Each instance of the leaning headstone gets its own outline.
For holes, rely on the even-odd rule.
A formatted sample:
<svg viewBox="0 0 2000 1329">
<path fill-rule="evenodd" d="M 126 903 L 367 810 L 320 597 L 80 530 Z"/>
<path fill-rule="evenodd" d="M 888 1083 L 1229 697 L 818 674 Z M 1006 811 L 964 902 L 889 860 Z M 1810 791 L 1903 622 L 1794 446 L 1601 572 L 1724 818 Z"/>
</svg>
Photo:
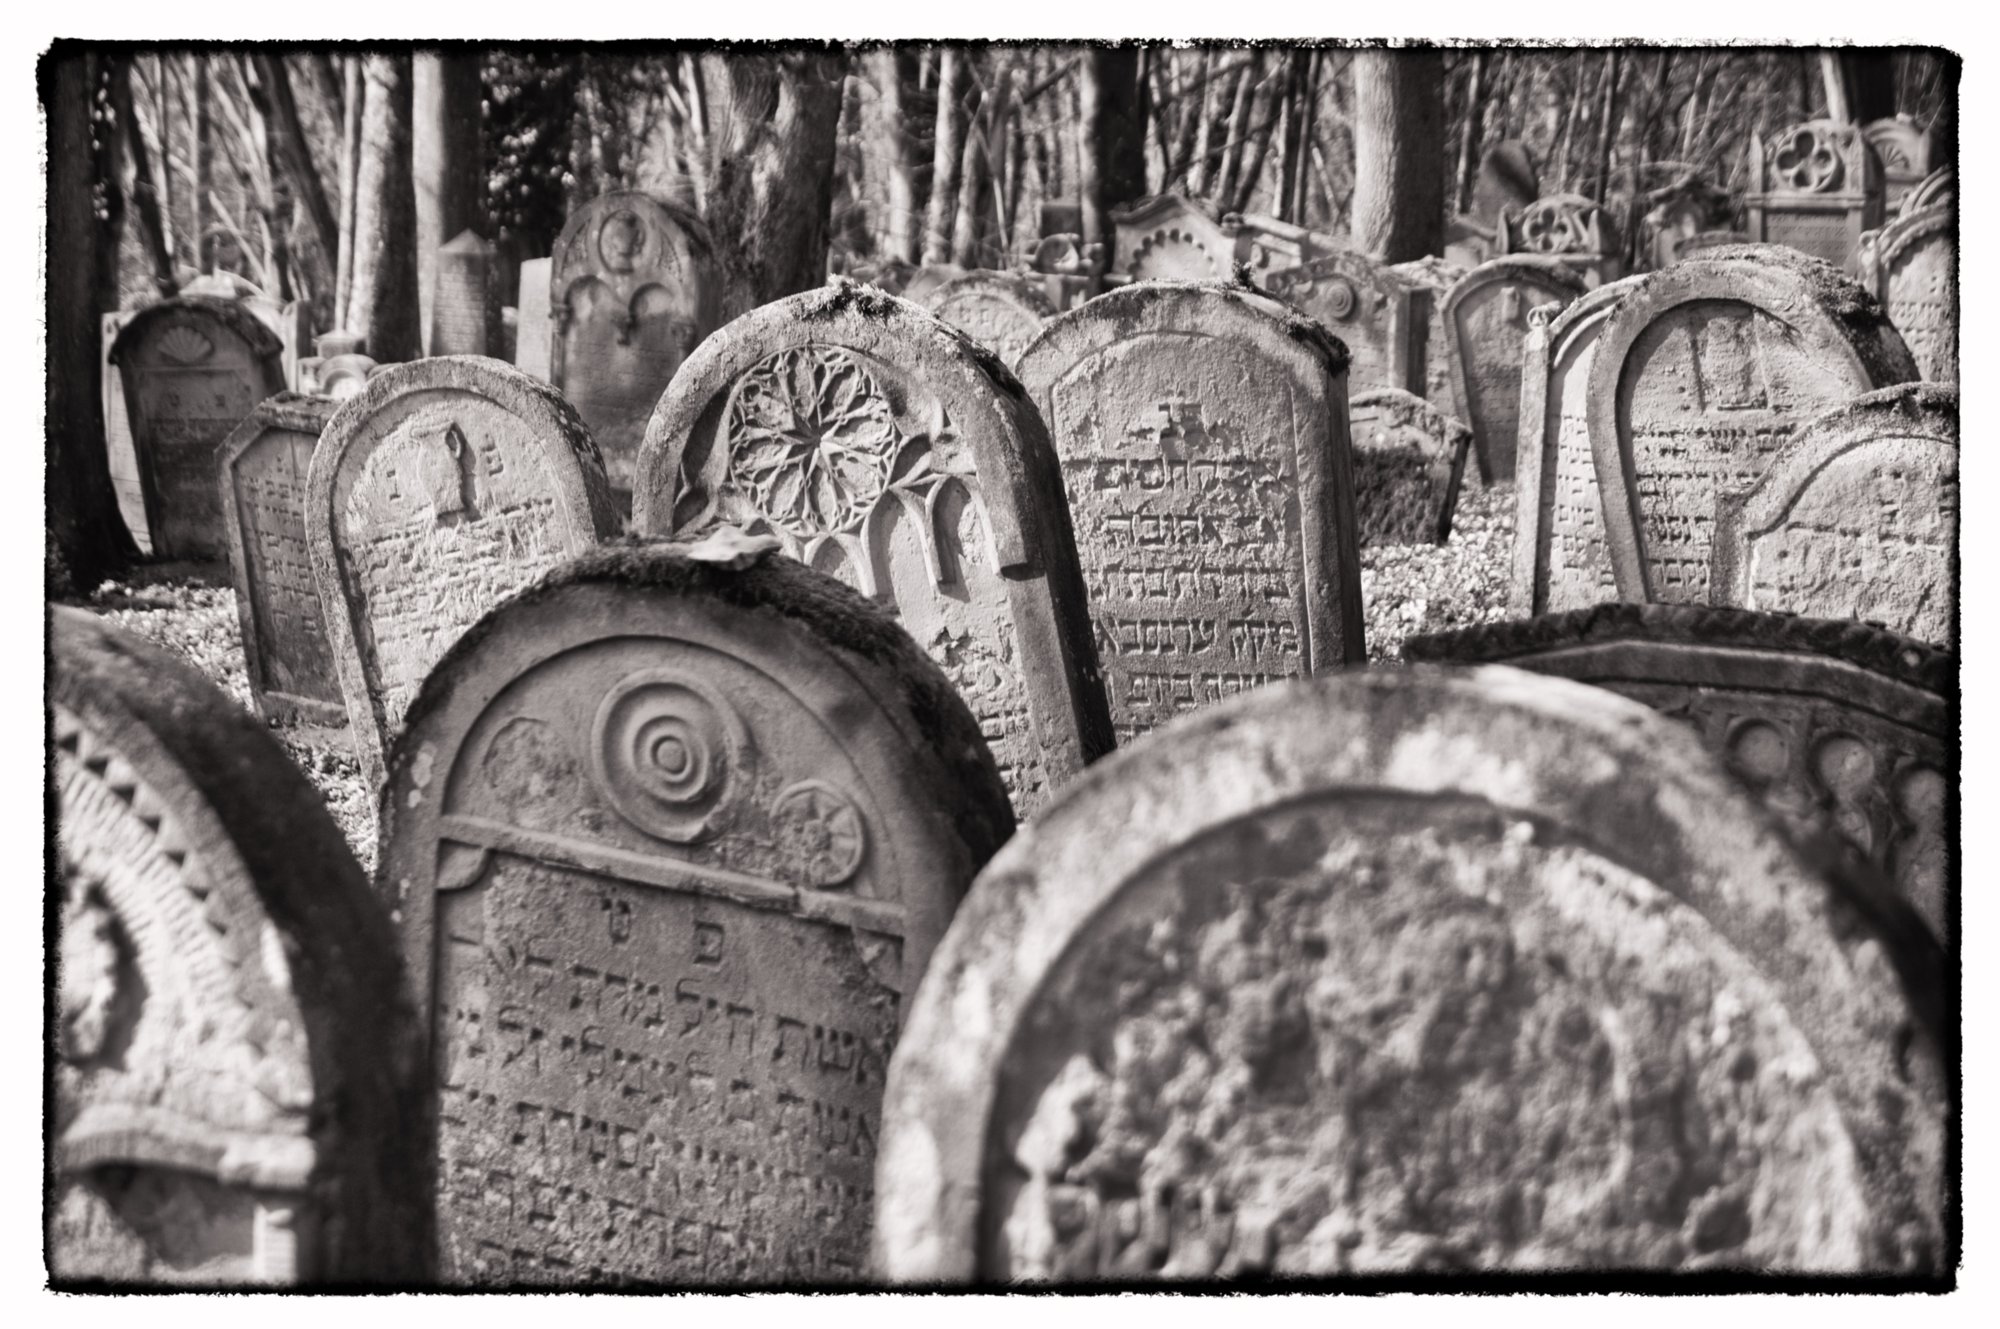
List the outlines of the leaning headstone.
<svg viewBox="0 0 2000 1329">
<path fill-rule="evenodd" d="M 1616 604 L 1408 639 L 1404 653 L 1409 661 L 1466 665 L 1501 663 L 1609 689 L 1652 707 L 1691 729 L 1728 770 L 1766 805 L 1802 847 L 1834 837 L 1865 859 L 1866 877 L 1891 883 L 1936 936 L 1951 944 L 1956 931 L 1956 794 L 1959 773 L 1958 662 L 1955 656 L 1872 625 L 1700 606 Z"/>
<path fill-rule="evenodd" d="M 1364 660 L 1353 471 L 1348 427 L 1345 349 L 1318 324 L 1246 288 L 1150 281 L 1116 289 L 1055 320 L 1023 356 L 1018 373 L 1047 423 L 1059 455 L 1112 719 L 1121 743 L 1185 711 L 1268 682 Z"/>
<path fill-rule="evenodd" d="M 243 648 L 251 694 L 266 717 L 344 724 L 345 708 L 328 641 L 305 533 L 304 506 L 311 455 L 336 407 L 331 399 L 286 393 L 267 398 L 228 438 L 221 449 L 220 481 Z"/>
<path fill-rule="evenodd" d="M 1356 392 L 1348 403 L 1354 458 L 1355 500 L 1361 545 L 1443 544 L 1448 538 L 1472 438 L 1471 429 L 1409 392 L 1388 388 Z"/>
<path fill-rule="evenodd" d="M 1908 193 L 1924 180 L 1931 170 L 1931 133 L 1919 131 L 1911 121 L 1900 117 L 1891 117 L 1870 122 L 1862 126 L 1862 133 L 1881 163 L 1885 207 L 1892 213 Z"/>
<path fill-rule="evenodd" d="M 1882 229 L 1863 236 L 1860 263 L 1863 283 L 1877 296 L 1908 345 L 1924 380 L 1955 383 L 1959 376 L 1958 349 L 1958 249 L 1955 205 L 1948 202 L 1902 215 Z"/>
<path fill-rule="evenodd" d="M 1402 280 L 1394 270 L 1359 252 L 1339 251 L 1269 275 L 1263 282 L 1265 289 L 1325 325 L 1349 349 L 1349 394 L 1376 389 L 1396 389 L 1424 396 L 1431 288 Z"/>
<path fill-rule="evenodd" d="M 424 677 L 457 637 L 497 602 L 559 561 L 615 533 L 616 521 L 599 453 L 575 412 L 549 387 L 499 362 L 477 357 L 433 357 L 384 368 L 337 410 L 312 457 L 304 512 L 314 574 L 357 754 L 372 785 L 380 786 L 384 749 Z"/>
<path fill-rule="evenodd" d="M 1854 272 L 1863 232 L 1880 226 L 1884 215 L 1881 163 L 1858 126 L 1821 119 L 1796 125 L 1763 139 L 1752 137 L 1749 173 L 1753 192 L 1746 197 L 1749 238 L 1754 242 L 1789 246 Z"/>
<path fill-rule="evenodd" d="M 885 1069 L 907 1005 L 974 874 L 1015 828 L 1004 789 L 972 718 L 946 679 L 888 617 L 843 585 L 735 537 L 697 544 L 608 547 L 573 561 L 491 614 L 432 674 L 398 745 L 384 807 L 382 884 L 397 904 L 415 990 L 427 993 L 438 1106 L 439 1245 L 443 1276 L 452 1283 L 826 1283 L 860 1278 L 865 1266 Z"/>
<path fill-rule="evenodd" d="M 525 261 L 519 265 L 516 326 L 516 346 L 512 363 L 524 372 L 548 382 L 553 372 L 551 308 L 552 259 L 543 258 Z"/>
<path fill-rule="evenodd" d="M 1506 482 L 1514 478 L 1523 351 L 1529 309 L 1549 303 L 1567 304 L 1585 291 L 1584 281 L 1561 260 L 1542 256 L 1509 256 L 1484 263 L 1454 284 L 1441 307 L 1456 401 L 1463 405 L 1456 413 L 1473 428 L 1480 475 L 1487 482 Z"/>
<path fill-rule="evenodd" d="M 216 481 L 217 451 L 222 442 L 262 399 L 285 390 L 279 339 L 244 306 L 218 299 L 197 297 L 164 301 L 135 313 L 119 333 L 109 357 L 120 373 L 131 424 L 153 552 L 165 559 L 213 559 L 227 556 Z"/>
<path fill-rule="evenodd" d="M 935 287 L 922 302 L 942 320 L 960 329 L 1012 367 L 1024 349 L 1058 311 L 1040 284 L 1016 274 L 982 271 L 968 274 Z"/>
<path fill-rule="evenodd" d="M 246 1285 L 420 1280 L 429 1274 L 431 1205 L 417 1036 L 389 923 L 319 796 L 260 723 L 179 658 L 76 609 L 52 609 L 50 691 L 57 928 L 48 978 L 56 1022 L 49 1110 L 47 1259 L 54 1283 Z"/>
<path fill-rule="evenodd" d="M 1498 237 L 1500 254 L 1539 255 L 1558 259 L 1592 288 L 1623 275 L 1622 241 L 1616 220 L 1606 208 L 1586 196 L 1570 193 L 1539 198 L 1516 214 L 1510 214 Z"/>
<path fill-rule="evenodd" d="M 1958 394 L 1956 388 L 1907 383 L 1871 394 L 1800 425 L 1752 489 L 1721 497 L 1717 518 L 1712 594 L 1714 604 L 1868 621 L 1920 640 L 1956 649 L 1959 488 Z"/>
<path fill-rule="evenodd" d="M 973 710 L 1023 816 L 1112 745 L 1105 704 L 1091 652 L 1084 593 L 1057 464 L 1042 420 L 997 359 L 923 309 L 866 287 L 843 283 L 776 301 L 731 322 L 682 367 L 649 426 L 637 473 L 635 530 L 686 539 L 723 524 L 775 536 L 787 553 L 846 582 L 889 608 L 945 672 Z"/>
<path fill-rule="evenodd" d="M 1851 894 L 1820 879 L 1690 735 L 1624 697 L 1512 669 L 1350 671 L 1236 699 L 1108 760 L 994 857 L 953 923 L 892 1058 L 884 1114 L 874 1253 L 894 1282 L 1242 1279 L 1347 1273 L 1760 1268 L 1939 1275 L 1949 1262 L 1944 1196 L 1950 1091 L 1936 991 L 1945 957 L 1905 905 L 1888 898 L 1879 927 L 1859 920 Z"/>
<path fill-rule="evenodd" d="M 1228 282 L 1233 276 L 1237 241 L 1204 206 L 1182 195 L 1160 195 L 1115 208 L 1110 213 L 1115 235 L 1115 270 L 1132 281 L 1169 280 Z"/>
<path fill-rule="evenodd" d="M 468 229 L 438 249 L 433 269 L 434 293 L 430 302 L 431 324 L 429 355 L 491 355 L 496 348 L 500 308 L 492 281 L 497 260 L 495 246 Z"/>
<path fill-rule="evenodd" d="M 705 226 L 698 218 L 634 190 L 601 195 L 571 217 L 554 247 L 550 296 L 554 334 L 550 380 L 573 404 L 603 451 L 607 475 L 622 510 L 629 506 L 633 467 L 652 409 L 687 356 L 720 322 L 720 287 Z"/>
<path fill-rule="evenodd" d="M 122 376 L 111 359 L 111 352 L 123 327 L 140 311 L 122 310 L 102 315 L 100 330 L 101 397 L 108 468 L 118 509 L 141 554 L 152 554 L 151 532 L 148 525 L 145 492 L 136 444 L 133 438 Z"/>
<path fill-rule="evenodd" d="M 1649 276 L 1619 303 L 1599 335 L 1586 394 L 1588 429 L 1603 508 L 1606 546 L 1621 600 L 1708 603 L 1715 509 L 1721 495 L 1753 485 L 1799 423 L 1860 394 L 1918 378 L 1909 352 L 1879 306 L 1865 291 L 1829 265 L 1779 245 L 1716 249 Z"/>
</svg>

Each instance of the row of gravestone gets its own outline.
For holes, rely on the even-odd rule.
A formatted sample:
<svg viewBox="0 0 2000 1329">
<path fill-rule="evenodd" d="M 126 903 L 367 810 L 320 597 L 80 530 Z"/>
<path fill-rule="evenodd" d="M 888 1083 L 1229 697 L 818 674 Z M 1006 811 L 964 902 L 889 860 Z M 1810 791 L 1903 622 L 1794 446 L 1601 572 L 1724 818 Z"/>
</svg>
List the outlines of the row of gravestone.
<svg viewBox="0 0 2000 1329">
<path fill-rule="evenodd" d="M 55 610 L 51 708 L 62 889 L 49 1252 L 57 1281 L 742 1284 L 1190 1278 L 1439 1270 L 1740 1269 L 1940 1276 L 1949 1266 L 1949 976 L 1957 751 L 1956 661 L 1877 628 L 1729 610 L 1618 606 L 1413 644 L 1412 655 L 1530 669 L 1348 671 L 1235 697 L 1098 763 L 1017 834 L 997 762 L 951 681 L 877 603 L 755 541 L 725 533 L 693 545 L 635 544 L 589 551 L 493 609 L 429 673 L 391 757 L 373 898 L 316 795 L 266 732 L 185 664 L 76 610 Z"/>
</svg>

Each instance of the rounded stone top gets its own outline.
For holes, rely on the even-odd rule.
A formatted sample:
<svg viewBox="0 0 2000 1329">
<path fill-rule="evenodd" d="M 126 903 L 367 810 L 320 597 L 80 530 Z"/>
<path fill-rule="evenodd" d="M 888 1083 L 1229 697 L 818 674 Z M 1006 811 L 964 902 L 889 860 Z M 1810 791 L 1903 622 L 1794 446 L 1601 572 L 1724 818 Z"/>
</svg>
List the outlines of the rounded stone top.
<svg viewBox="0 0 2000 1329">
<path fill-rule="evenodd" d="M 1049 368 L 1043 363 L 1052 348 L 1082 339 L 1095 341 L 1129 335 L 1161 317 L 1152 311 L 1167 307 L 1182 310 L 1183 320 L 1213 320 L 1235 316 L 1252 336 L 1261 328 L 1298 346 L 1320 363 L 1328 375 L 1345 374 L 1351 358 L 1346 345 L 1318 321 L 1272 295 L 1240 284 L 1162 279 L 1134 281 L 1108 290 L 1078 307 L 1056 317 L 1022 353 L 1018 363 L 1022 380 L 1033 388 Z M 1091 330 L 1106 324 L 1102 333 Z"/>
<path fill-rule="evenodd" d="M 189 296 L 183 295 L 147 306 L 129 320 L 115 337 L 109 356 L 111 363 L 122 365 L 132 349 L 148 338 L 154 325 L 177 316 L 196 314 L 213 320 L 244 342 L 252 354 L 260 358 L 281 356 L 284 348 L 281 339 L 242 303 L 214 296 Z"/>
</svg>

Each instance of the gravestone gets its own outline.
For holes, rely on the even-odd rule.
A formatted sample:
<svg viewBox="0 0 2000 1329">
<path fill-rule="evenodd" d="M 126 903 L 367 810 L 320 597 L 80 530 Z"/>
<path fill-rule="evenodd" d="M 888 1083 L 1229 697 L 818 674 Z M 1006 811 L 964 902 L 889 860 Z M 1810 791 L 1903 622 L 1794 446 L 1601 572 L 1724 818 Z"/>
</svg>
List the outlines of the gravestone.
<svg viewBox="0 0 2000 1329">
<path fill-rule="evenodd" d="M 689 353 L 721 323 L 720 296 L 707 230 L 698 218 L 634 190 L 601 195 L 572 216 L 557 242 L 552 263 L 553 362 L 550 381 L 572 402 L 604 453 L 606 472 L 622 512 L 629 508 L 633 466 L 653 407 Z"/>
<path fill-rule="evenodd" d="M 1517 214 L 1510 213 L 1498 236 L 1500 253 L 1544 256 L 1558 259 L 1592 288 L 1623 275 L 1622 241 L 1615 218 L 1600 203 L 1580 194 L 1567 193 L 1536 199 Z"/>
<path fill-rule="evenodd" d="M 216 484 L 218 446 L 262 399 L 285 390 L 278 338 L 244 306 L 214 298 L 194 297 L 164 301 L 135 313 L 119 333 L 108 357 L 120 373 L 135 449 L 148 530 L 154 554 L 165 559 L 213 559 L 225 557 L 226 539 Z"/>
<path fill-rule="evenodd" d="M 540 258 L 520 263 L 517 300 L 515 366 L 538 379 L 549 381 L 553 371 L 551 308 L 552 259 Z"/>
<path fill-rule="evenodd" d="M 1752 242 L 1786 245 L 1854 272 L 1862 233 L 1882 225 L 1883 193 L 1880 161 L 1858 126 L 1816 119 L 1774 133 L 1768 141 L 1752 136 L 1749 175 L 1753 191 L 1746 198 L 1749 236 Z"/>
<path fill-rule="evenodd" d="M 51 609 L 50 725 L 54 811 L 51 968 L 54 1047 L 48 1102 L 48 1261 L 53 1282 L 237 1285 L 418 1280 L 428 1275 L 431 1219 L 417 1035 L 390 926 L 318 794 L 258 722 L 179 658 L 77 609 Z"/>
<path fill-rule="evenodd" d="M 252 314 L 278 337 L 281 344 L 281 363 L 286 390 L 297 390 L 299 361 L 305 355 L 312 340 L 310 310 L 306 301 L 298 300 L 281 303 L 239 274 L 217 271 L 197 278 L 180 288 L 181 297 L 212 297 L 237 303 Z"/>
<path fill-rule="evenodd" d="M 1058 312 L 1043 288 L 1027 278 L 1010 273 L 974 272 L 938 286 L 925 297 L 923 304 L 938 317 L 965 332 L 1011 367 L 1047 321 Z"/>
<path fill-rule="evenodd" d="M 1431 288 L 1401 280 L 1394 270 L 1359 252 L 1339 251 L 1270 275 L 1263 284 L 1269 292 L 1319 321 L 1349 349 L 1349 394 L 1376 389 L 1398 389 L 1422 396 L 1426 389 L 1425 367 L 1432 298 Z"/>
<path fill-rule="evenodd" d="M 1640 282 L 1636 276 L 1597 287 L 1566 307 L 1550 305 L 1533 310 L 1523 352 L 1516 482 L 1516 525 L 1511 603 L 1521 615 L 1582 607 L 1619 598 L 1605 542 L 1601 499 L 1587 420 L 1588 388 L 1596 343 L 1611 312 Z"/>
<path fill-rule="evenodd" d="M 1681 246 L 1680 258 L 1686 258 L 1709 249 L 1744 245 L 1753 242 L 1746 232 L 1728 229 L 1699 232 L 1688 238 Z"/>
<path fill-rule="evenodd" d="M 1483 152 L 1474 182 L 1471 216 L 1491 230 L 1497 230 L 1509 213 L 1518 214 L 1541 196 L 1539 177 L 1527 146 L 1519 140 L 1503 140 Z"/>
<path fill-rule="evenodd" d="M 927 306 L 931 296 L 946 285 L 969 275 L 969 270 L 956 264 L 943 263 L 924 265 L 911 270 L 898 289 L 894 289 L 889 292 L 916 304 Z M 838 284 L 830 280 L 829 285 Z"/>
<path fill-rule="evenodd" d="M 357 756 L 373 787 L 381 785 L 383 752 L 420 684 L 455 639 L 500 600 L 559 561 L 615 533 L 616 521 L 598 450 L 575 413 L 553 389 L 497 361 L 476 357 L 433 357 L 383 368 L 335 412 L 311 458 L 304 517 L 313 570 Z"/>
<path fill-rule="evenodd" d="M 1132 281 L 1169 280 L 1226 282 L 1232 279 L 1236 257 L 1236 240 L 1204 206 L 1182 195 L 1159 195 L 1111 209 L 1110 215 L 1115 237 L 1115 271 Z"/>
<path fill-rule="evenodd" d="M 1256 213 L 1238 213 L 1223 219 L 1222 228 L 1234 241 L 1233 262 L 1247 267 L 1252 283 L 1269 290 L 1268 281 L 1271 274 L 1304 266 L 1316 258 L 1346 249 L 1346 241 L 1278 218 Z"/>
<path fill-rule="evenodd" d="M 430 1023 L 438 1105 L 439 1249 L 451 1283 L 826 1283 L 860 1278 L 867 1252 L 884 1070 L 907 1004 L 972 877 L 1014 828 L 1004 788 L 972 718 L 947 681 L 888 617 L 845 586 L 736 537 L 695 544 L 608 547 L 576 559 L 494 612 L 437 667 L 399 740 L 384 808 L 382 883 L 397 902 L 415 990 L 435 994 Z"/>
<path fill-rule="evenodd" d="M 1448 539 L 1472 436 L 1468 426 L 1443 414 L 1415 394 L 1391 388 L 1355 392 L 1348 404 L 1354 457 L 1355 499 L 1360 545 L 1444 544 Z"/>
<path fill-rule="evenodd" d="M 1442 314 L 1455 401 L 1463 405 L 1456 414 L 1472 427 L 1480 477 L 1490 484 L 1514 479 L 1523 350 L 1529 309 L 1548 303 L 1567 304 L 1585 291 L 1585 284 L 1562 260 L 1541 256 L 1509 256 L 1484 263 L 1457 282 L 1443 299 Z"/>
<path fill-rule="evenodd" d="M 1819 879 L 1690 735 L 1623 697 L 1513 669 L 1350 671 L 1237 698 L 1106 761 L 993 858 L 941 946 L 890 1066 L 877 1185 L 876 1261 L 893 1282 L 1124 1281 L 1371 1273 L 1739 1268 L 1940 1273 L 1948 1261 L 1943 1198 L 1949 1091 L 1938 1004 L 1943 953 L 1899 900 L 1878 928 L 1858 920 L 1851 895 Z"/>
<path fill-rule="evenodd" d="M 1655 270 L 1669 266 L 1690 252 L 1690 243 L 1729 216 L 1733 196 L 1696 176 L 1687 175 L 1662 192 L 1646 196 L 1651 203 L 1641 222 L 1642 247 L 1647 266 Z"/>
<path fill-rule="evenodd" d="M 1434 256 L 1389 266 L 1389 274 L 1412 287 L 1412 320 L 1423 324 L 1422 395 L 1442 412 L 1465 421 L 1468 416 L 1456 393 L 1443 309 L 1444 301 L 1451 289 L 1471 271 L 1471 267 Z"/>
<path fill-rule="evenodd" d="M 348 354 L 327 359 L 320 364 L 315 374 L 317 393 L 335 401 L 343 401 L 359 394 L 381 366 L 369 356 L 358 354 Z"/>
<path fill-rule="evenodd" d="M 118 510 L 141 555 L 152 554 L 151 534 L 147 522 L 144 483 L 129 420 L 122 376 L 111 359 L 111 352 L 121 330 L 140 311 L 122 310 L 102 315 L 100 327 L 100 349 L 101 394 L 108 468 Z"/>
<path fill-rule="evenodd" d="M 1946 166 L 1932 172 L 1906 194 L 1902 200 L 1899 215 L 1908 216 L 1927 208 L 1942 205 L 1955 206 L 1955 172 L 1954 167 Z"/>
<path fill-rule="evenodd" d="M 1884 228 L 1863 237 L 1860 263 L 1863 283 L 1874 293 L 1905 340 L 1924 379 L 1934 382 L 1958 381 L 1958 255 L 1955 205 L 1948 202 L 1903 215 Z"/>
<path fill-rule="evenodd" d="M 250 689 L 259 711 L 267 717 L 344 724 L 346 712 L 327 637 L 305 533 L 304 506 L 311 455 L 336 406 L 331 399 L 287 393 L 265 399 L 225 441 L 221 450 L 220 482 L 241 635 Z"/>
<path fill-rule="evenodd" d="M 430 304 L 431 324 L 429 355 L 490 355 L 498 347 L 499 304 L 492 283 L 497 258 L 494 246 L 469 229 L 438 248 L 433 269 L 434 291 Z"/>
<path fill-rule="evenodd" d="M 1861 132 L 1881 163 L 1885 209 L 1893 212 L 1904 197 L 1924 179 L 1931 170 L 1931 133 L 1919 131 L 1911 121 L 1896 116 L 1865 123 Z"/>
<path fill-rule="evenodd" d="M 1958 393 L 1955 387 L 1906 384 L 1873 393 L 1800 425 L 1752 489 L 1720 499 L 1712 580 L 1712 603 L 1878 623 L 1901 634 L 1956 650 L 1959 483 Z"/>
<path fill-rule="evenodd" d="M 1932 933 L 1953 946 L 1957 935 L 1956 800 L 1959 773 L 1958 662 L 1955 656 L 1872 625 L 1702 606 L 1616 604 L 1408 639 L 1404 654 L 1408 661 L 1465 665 L 1501 663 L 1608 689 L 1649 705 L 1694 732 L 1727 770 L 1764 802 L 1801 847 L 1832 839 L 1850 846 L 1866 863 L 1862 880 L 1887 881 L 1916 910 Z"/>
<path fill-rule="evenodd" d="M 1042 419 L 995 357 L 923 309 L 867 287 L 843 283 L 775 301 L 732 322 L 685 364 L 655 412 L 638 465 L 634 528 L 644 534 L 690 538 L 722 524 L 772 534 L 788 554 L 844 581 L 890 609 L 948 676 L 974 713 L 1024 817 L 1112 744 L 1059 470 Z"/>
<path fill-rule="evenodd" d="M 1116 289 L 1053 321 L 1023 356 L 1018 372 L 1049 427 L 1059 457 L 1114 728 L 1122 743 L 1185 711 L 1261 684 L 1364 660 L 1353 470 L 1346 404 L 1346 351 L 1319 325 L 1246 288 L 1149 281 Z"/>
<path fill-rule="evenodd" d="M 1720 495 L 1753 485 L 1799 423 L 1854 396 L 1918 377 L 1909 352 L 1872 297 L 1829 265 L 1780 245 L 1716 249 L 1646 277 L 1619 303 L 1600 332 L 1588 382 L 1587 419 L 1613 574 L 1621 600 L 1708 603 L 1715 509 Z"/>
</svg>

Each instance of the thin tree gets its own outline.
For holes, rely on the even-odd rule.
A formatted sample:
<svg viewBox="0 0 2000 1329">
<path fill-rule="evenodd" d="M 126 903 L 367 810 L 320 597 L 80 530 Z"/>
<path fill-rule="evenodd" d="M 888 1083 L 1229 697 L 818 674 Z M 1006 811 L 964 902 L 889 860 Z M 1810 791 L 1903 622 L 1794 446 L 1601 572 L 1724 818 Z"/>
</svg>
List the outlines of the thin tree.
<svg viewBox="0 0 2000 1329">
<path fill-rule="evenodd" d="M 950 262 L 953 233 L 953 210 L 958 196 L 965 123 L 966 57 L 958 48 L 946 47 L 940 51 L 933 163 L 921 258 L 924 264 L 940 264 Z"/>
<path fill-rule="evenodd" d="M 1436 50 L 1369 49 L 1353 51 L 1355 169 L 1351 229 L 1355 246 L 1385 262 L 1411 261 L 1441 251 L 1443 235 L 1442 61 Z"/>
<path fill-rule="evenodd" d="M 361 336 L 368 354 L 380 362 L 401 362 L 421 357 L 415 236 L 414 193 L 411 170 L 411 67 L 410 56 L 372 53 L 363 57 L 361 152 L 356 174 L 352 285 L 345 327 Z"/>
</svg>

